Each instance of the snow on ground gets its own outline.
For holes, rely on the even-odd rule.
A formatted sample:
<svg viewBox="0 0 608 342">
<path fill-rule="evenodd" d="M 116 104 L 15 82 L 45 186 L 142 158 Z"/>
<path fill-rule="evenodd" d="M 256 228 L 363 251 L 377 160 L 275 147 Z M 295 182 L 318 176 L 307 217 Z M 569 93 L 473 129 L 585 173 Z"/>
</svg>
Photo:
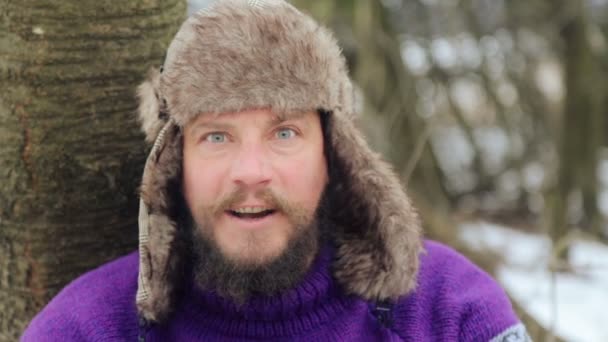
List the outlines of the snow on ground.
<svg viewBox="0 0 608 342">
<path fill-rule="evenodd" d="M 608 318 L 606 311 L 608 304 L 608 246 L 596 242 L 579 240 L 573 243 L 571 250 L 571 262 L 575 271 L 571 273 L 551 273 L 548 269 L 551 243 L 546 236 L 525 233 L 489 223 L 467 223 L 460 226 L 460 237 L 469 246 L 477 250 L 491 250 L 503 256 L 505 263 L 497 271 L 498 280 L 514 299 L 543 326 L 549 329 L 553 327 L 555 334 L 571 342 L 608 342 Z"/>
</svg>

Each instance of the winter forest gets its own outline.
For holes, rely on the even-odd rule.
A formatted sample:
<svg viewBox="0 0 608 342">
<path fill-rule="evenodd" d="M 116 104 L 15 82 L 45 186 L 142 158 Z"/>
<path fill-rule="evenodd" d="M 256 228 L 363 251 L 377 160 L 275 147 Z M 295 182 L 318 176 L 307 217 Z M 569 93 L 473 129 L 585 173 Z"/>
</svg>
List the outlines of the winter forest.
<svg viewBox="0 0 608 342">
<path fill-rule="evenodd" d="M 604 307 L 608 304 L 608 0 L 291 0 L 294 5 L 333 29 L 347 59 L 361 108 L 359 122 L 373 148 L 393 164 L 421 216 L 425 235 L 454 247 L 495 277 L 504 287 L 535 341 L 608 341 Z M 33 316 L 64 286 L 82 273 L 137 248 L 137 188 L 148 149 L 135 117 L 135 89 L 150 68 L 160 68 L 167 45 L 186 16 L 209 5 L 214 0 L 163 0 L 97 1 L 0 0 L 0 341 L 15 341 Z"/>
</svg>

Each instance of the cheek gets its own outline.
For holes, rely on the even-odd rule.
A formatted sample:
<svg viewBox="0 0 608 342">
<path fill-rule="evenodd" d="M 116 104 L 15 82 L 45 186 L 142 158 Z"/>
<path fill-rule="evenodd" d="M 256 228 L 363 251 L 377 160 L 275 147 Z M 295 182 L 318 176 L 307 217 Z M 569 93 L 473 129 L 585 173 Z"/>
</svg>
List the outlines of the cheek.
<svg viewBox="0 0 608 342">
<path fill-rule="evenodd" d="M 222 178 L 226 173 L 218 169 L 216 165 L 212 166 L 202 160 L 184 156 L 183 169 L 183 189 L 184 195 L 189 207 L 192 209 L 211 203 L 213 198 L 215 198 L 220 191 L 221 185 L 223 182 Z"/>
<path fill-rule="evenodd" d="M 322 153 L 319 158 L 316 153 L 309 153 L 299 158 L 295 158 L 282 165 L 280 171 L 283 189 L 287 197 L 296 202 L 306 206 L 307 208 L 314 209 L 317 205 L 322 192 L 327 182 L 327 170 L 325 160 Z"/>
</svg>

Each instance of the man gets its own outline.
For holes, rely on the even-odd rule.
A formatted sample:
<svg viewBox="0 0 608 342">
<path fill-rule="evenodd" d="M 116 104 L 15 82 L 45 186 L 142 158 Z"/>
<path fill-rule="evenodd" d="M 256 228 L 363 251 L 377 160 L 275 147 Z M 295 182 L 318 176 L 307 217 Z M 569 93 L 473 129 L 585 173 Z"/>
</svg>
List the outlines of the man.
<svg viewBox="0 0 608 342">
<path fill-rule="evenodd" d="M 139 89 L 140 115 L 147 140 L 154 143 L 144 171 L 141 190 L 139 251 L 91 271 L 66 287 L 32 322 L 22 337 L 24 341 L 67 340 L 108 341 L 180 341 L 251 340 L 280 341 L 502 341 L 507 338 L 528 339 L 504 292 L 491 278 L 453 250 L 432 241 L 422 242 L 418 218 L 391 168 L 370 150 L 352 121 L 355 114 L 352 88 L 340 49 L 329 32 L 282 0 L 269 1 L 221 0 L 186 20 L 169 47 L 162 71 L 153 73 Z"/>
</svg>

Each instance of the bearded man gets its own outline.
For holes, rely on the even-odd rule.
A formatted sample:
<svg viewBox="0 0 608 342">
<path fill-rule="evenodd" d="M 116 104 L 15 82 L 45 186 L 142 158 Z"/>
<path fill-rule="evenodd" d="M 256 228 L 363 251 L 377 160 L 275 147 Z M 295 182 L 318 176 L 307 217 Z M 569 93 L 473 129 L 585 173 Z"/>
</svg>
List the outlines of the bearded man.
<svg viewBox="0 0 608 342">
<path fill-rule="evenodd" d="M 152 72 L 139 89 L 140 105 L 139 112 L 144 132 L 153 146 L 145 166 L 141 189 L 139 251 L 102 266 L 69 284 L 32 322 L 22 337 L 23 341 L 211 341 L 224 340 L 293 341 L 502 341 L 508 338 L 525 341 L 527 336 L 502 288 L 485 273 L 447 246 L 421 239 L 420 220 L 390 166 L 372 152 L 352 121 L 356 116 L 353 89 L 341 51 L 330 32 L 282 0 L 220 0 L 186 20 L 169 47 L 161 72 Z"/>
</svg>

